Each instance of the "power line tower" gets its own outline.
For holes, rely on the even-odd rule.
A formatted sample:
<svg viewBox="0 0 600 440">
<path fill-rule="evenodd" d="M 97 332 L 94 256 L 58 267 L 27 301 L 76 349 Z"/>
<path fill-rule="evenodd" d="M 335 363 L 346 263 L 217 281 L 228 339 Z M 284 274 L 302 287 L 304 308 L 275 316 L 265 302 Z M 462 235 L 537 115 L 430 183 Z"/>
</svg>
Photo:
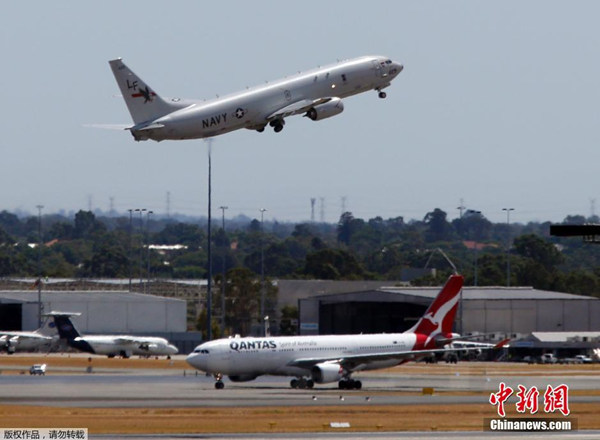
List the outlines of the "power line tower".
<svg viewBox="0 0 600 440">
<path fill-rule="evenodd" d="M 311 223 L 314 223 L 315 221 L 315 208 L 316 198 L 312 198 L 310 199 L 311 205 Z"/>
<path fill-rule="evenodd" d="M 171 198 L 171 195 L 169 191 L 167 191 L 166 196 L 166 210 L 167 218 L 170 219 Z"/>
<path fill-rule="evenodd" d="M 346 212 L 346 206 L 347 196 L 342 196 L 341 199 L 341 214 L 342 216 Z"/>
<path fill-rule="evenodd" d="M 320 197 L 320 222 L 323 223 L 325 222 L 325 199 L 324 197 Z"/>
<path fill-rule="evenodd" d="M 456 208 L 459 210 L 459 218 L 461 218 L 463 217 L 463 213 L 466 208 L 464 205 L 464 201 L 461 197 L 460 201 L 460 205 Z"/>
</svg>

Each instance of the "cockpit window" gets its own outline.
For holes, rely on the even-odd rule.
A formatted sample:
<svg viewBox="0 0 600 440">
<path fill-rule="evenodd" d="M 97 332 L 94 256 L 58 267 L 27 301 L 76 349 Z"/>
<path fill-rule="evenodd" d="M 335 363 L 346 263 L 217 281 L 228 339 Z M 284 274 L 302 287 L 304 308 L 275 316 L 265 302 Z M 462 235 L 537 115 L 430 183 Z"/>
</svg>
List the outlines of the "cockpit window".
<svg viewBox="0 0 600 440">
<path fill-rule="evenodd" d="M 393 62 L 390 60 L 386 60 L 386 64 L 390 64 Z"/>
<path fill-rule="evenodd" d="M 200 349 L 198 348 L 193 351 L 194 353 L 209 354 L 209 350 L 204 349 Z"/>
</svg>

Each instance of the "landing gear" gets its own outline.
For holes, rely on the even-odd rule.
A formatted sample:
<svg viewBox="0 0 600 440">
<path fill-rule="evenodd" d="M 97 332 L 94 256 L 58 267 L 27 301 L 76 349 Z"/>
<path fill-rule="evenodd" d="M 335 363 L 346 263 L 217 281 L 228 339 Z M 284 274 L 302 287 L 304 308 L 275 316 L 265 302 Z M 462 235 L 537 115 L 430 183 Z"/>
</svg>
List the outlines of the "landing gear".
<svg viewBox="0 0 600 440">
<path fill-rule="evenodd" d="M 290 386 L 295 389 L 312 389 L 314 386 L 314 381 L 311 379 L 307 379 L 302 378 L 298 379 L 292 379 L 290 383 Z"/>
<path fill-rule="evenodd" d="M 353 389 L 360 390 L 362 387 L 362 382 L 359 380 L 347 379 L 343 379 L 338 382 L 338 385 L 339 389 Z"/>
<path fill-rule="evenodd" d="M 387 94 L 385 92 L 381 91 L 378 94 L 379 98 L 383 99 L 386 98 Z"/>
<path fill-rule="evenodd" d="M 270 121 L 269 125 L 275 129 L 273 130 L 277 133 L 282 131 L 285 123 L 286 122 L 282 119 L 275 119 L 271 121 Z"/>
<path fill-rule="evenodd" d="M 266 125 L 263 125 L 257 128 L 256 127 L 256 131 L 260 133 L 264 132 Z"/>
<path fill-rule="evenodd" d="M 223 377 L 222 374 L 215 374 L 214 377 L 216 381 L 215 384 L 215 389 L 220 390 L 224 388 L 224 384 L 222 380 Z"/>
</svg>

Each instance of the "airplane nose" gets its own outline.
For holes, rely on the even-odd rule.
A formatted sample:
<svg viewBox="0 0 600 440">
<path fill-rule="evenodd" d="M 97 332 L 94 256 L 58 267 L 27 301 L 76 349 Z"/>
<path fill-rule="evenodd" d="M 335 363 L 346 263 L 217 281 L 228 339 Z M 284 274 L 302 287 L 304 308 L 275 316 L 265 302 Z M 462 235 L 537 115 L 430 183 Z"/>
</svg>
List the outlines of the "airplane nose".
<svg viewBox="0 0 600 440">
<path fill-rule="evenodd" d="M 397 69 L 398 73 L 402 72 L 402 71 L 404 67 L 402 64 L 398 63 L 393 63 L 394 67 Z"/>
<path fill-rule="evenodd" d="M 204 364 L 203 359 L 204 359 L 201 355 L 194 353 L 190 353 L 186 358 L 186 362 L 193 367 L 200 370 L 204 370 L 205 365 Z"/>
</svg>

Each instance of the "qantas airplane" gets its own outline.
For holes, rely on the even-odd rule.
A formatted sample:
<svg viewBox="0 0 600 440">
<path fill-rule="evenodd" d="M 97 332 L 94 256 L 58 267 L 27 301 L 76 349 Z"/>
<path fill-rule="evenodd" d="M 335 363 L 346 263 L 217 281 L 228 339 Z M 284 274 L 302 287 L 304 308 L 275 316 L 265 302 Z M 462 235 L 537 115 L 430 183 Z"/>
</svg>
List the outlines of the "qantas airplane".
<svg viewBox="0 0 600 440">
<path fill-rule="evenodd" d="M 208 138 L 243 128 L 262 132 L 268 124 L 277 132 L 282 131 L 287 116 L 302 114 L 315 122 L 340 114 L 344 110 L 343 98 L 375 89 L 381 99 L 387 96 L 382 90 L 391 85 L 391 81 L 403 70 L 403 65 L 383 56 L 364 56 L 304 72 L 236 93 L 210 100 L 165 99 L 160 96 L 124 64 L 121 58 L 109 61 L 112 70 L 134 123 L 132 127 L 127 127 L 136 141 L 151 139 L 157 141 Z"/>
<path fill-rule="evenodd" d="M 290 384 L 292 388 L 312 388 L 315 383 L 322 384 L 338 381 L 339 389 L 361 389 L 361 381 L 350 378 L 353 372 L 393 367 L 406 362 L 441 353 L 498 348 L 508 341 L 503 341 L 495 346 L 488 344 L 485 348 L 480 346 L 475 348 L 463 347 L 459 349 L 443 348 L 461 336 L 451 331 L 458 304 L 459 294 L 463 284 L 463 276 L 452 275 L 433 302 L 415 325 L 404 333 L 390 334 L 307 336 L 252 338 L 233 338 L 210 341 L 200 345 L 186 358 L 187 362 L 195 368 L 213 375 L 216 379 L 215 388 L 220 389 L 225 388 L 222 379 L 225 374 L 234 382 L 250 381 L 261 375 L 294 376 Z"/>
<path fill-rule="evenodd" d="M 71 321 L 70 317 L 80 315 L 78 313 L 50 312 L 46 315 L 53 317 L 61 339 L 65 339 L 70 346 L 78 350 L 89 353 L 109 356 L 109 358 L 119 356 L 127 358 L 133 355 L 146 356 L 170 356 L 177 353 L 178 349 L 164 338 L 120 335 L 92 335 L 84 336 L 80 335 Z"/>
</svg>

